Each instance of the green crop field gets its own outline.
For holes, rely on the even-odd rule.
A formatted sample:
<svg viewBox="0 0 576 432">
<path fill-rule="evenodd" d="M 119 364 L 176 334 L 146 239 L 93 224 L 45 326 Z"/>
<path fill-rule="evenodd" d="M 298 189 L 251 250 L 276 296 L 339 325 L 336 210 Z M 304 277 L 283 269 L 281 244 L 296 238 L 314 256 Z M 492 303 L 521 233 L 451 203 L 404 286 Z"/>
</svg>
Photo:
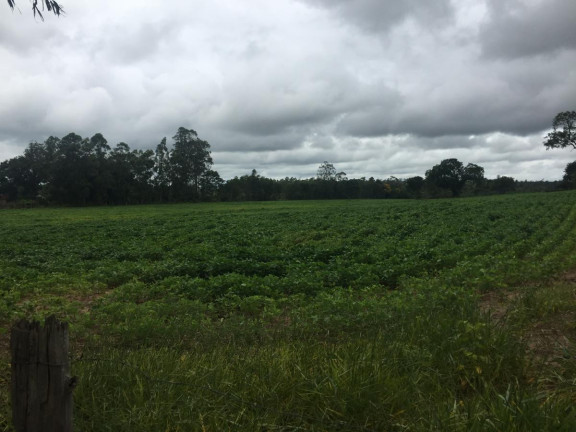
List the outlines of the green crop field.
<svg viewBox="0 0 576 432">
<path fill-rule="evenodd" d="M 74 429 L 81 431 L 393 431 L 576 430 L 576 284 L 570 275 L 576 266 L 576 192 L 562 192 L 444 200 L 377 200 L 198 204 L 91 208 L 0 210 L 0 430 L 11 430 L 9 410 L 10 357 L 7 350 L 10 324 L 20 318 L 38 318 L 54 314 L 71 325 L 72 373 L 79 378 L 74 394 Z"/>
</svg>

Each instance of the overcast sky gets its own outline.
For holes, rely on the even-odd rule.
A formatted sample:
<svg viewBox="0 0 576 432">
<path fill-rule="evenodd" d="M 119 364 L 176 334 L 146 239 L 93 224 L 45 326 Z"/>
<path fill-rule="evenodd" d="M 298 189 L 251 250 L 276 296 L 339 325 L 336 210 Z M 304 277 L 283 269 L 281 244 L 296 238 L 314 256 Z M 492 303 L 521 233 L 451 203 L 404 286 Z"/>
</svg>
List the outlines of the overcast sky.
<svg viewBox="0 0 576 432">
<path fill-rule="evenodd" d="M 87 138 L 100 131 L 112 146 L 123 140 L 133 148 L 153 149 L 164 136 L 172 137 L 180 125 L 192 129 L 211 144 L 214 167 L 225 178 L 249 173 L 253 168 L 268 177 L 312 177 L 324 159 L 351 177 L 407 177 L 421 174 L 444 159 L 453 157 L 485 167 L 487 177 L 509 175 L 519 179 L 559 179 L 566 164 L 576 159 L 576 152 L 569 149 L 546 151 L 541 142 L 558 111 L 576 110 L 576 0 L 213 0 L 209 1 L 61 0 L 67 14 L 61 18 L 47 15 L 45 23 L 33 18 L 29 0 L 17 0 L 20 11 L 11 12 L 5 0 L 0 0 L 0 161 L 19 155 L 29 142 L 74 132 Z"/>
</svg>

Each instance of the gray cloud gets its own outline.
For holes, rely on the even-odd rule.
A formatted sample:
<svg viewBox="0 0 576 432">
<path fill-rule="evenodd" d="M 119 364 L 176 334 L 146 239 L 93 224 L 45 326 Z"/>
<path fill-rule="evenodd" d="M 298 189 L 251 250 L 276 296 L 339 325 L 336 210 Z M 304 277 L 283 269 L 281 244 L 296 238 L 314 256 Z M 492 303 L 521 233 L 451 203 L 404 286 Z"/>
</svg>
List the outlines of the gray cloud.
<svg viewBox="0 0 576 432">
<path fill-rule="evenodd" d="M 118 23 L 111 25 L 107 25 L 103 28 L 104 40 L 99 41 L 98 45 L 94 47 L 95 56 L 105 56 L 116 64 L 130 64 L 145 60 L 156 55 L 177 36 L 178 27 L 174 26 L 172 22 L 167 21 L 161 22 L 148 21 L 141 23 L 132 28 L 126 28 Z M 120 33 L 122 38 L 117 38 Z"/>
<path fill-rule="evenodd" d="M 295 129 L 292 131 L 285 131 L 281 134 L 265 135 L 244 134 L 233 131 L 221 130 L 215 133 L 200 135 L 205 139 L 212 143 L 215 150 L 234 154 L 250 152 L 261 152 L 264 156 L 270 152 L 288 150 L 297 150 L 303 146 L 302 142 L 305 134 L 302 130 Z"/>
<path fill-rule="evenodd" d="M 453 69 L 439 69 L 443 74 L 428 77 L 428 81 L 419 82 L 411 93 L 386 104 L 368 104 L 344 115 L 338 127 L 339 132 L 351 135 L 371 137 L 389 134 L 411 134 L 432 137 L 440 137 L 448 135 L 472 135 L 493 132 L 503 132 L 525 135 L 544 130 L 550 126 L 552 114 L 570 109 L 576 99 L 576 76 L 566 72 L 574 69 L 574 58 L 567 53 L 545 62 L 532 59 L 490 65 L 478 63 L 475 68 L 464 68 L 455 63 Z M 470 61 L 466 56 L 461 56 L 462 63 Z"/>
<path fill-rule="evenodd" d="M 484 165 L 489 175 L 503 174 L 523 178 L 559 178 L 564 165 L 574 157 L 570 152 L 545 152 L 541 141 L 556 112 L 575 109 L 576 81 L 573 39 L 564 18 L 574 16 L 572 1 L 551 0 L 551 11 L 540 1 L 444 0 L 440 1 L 312 0 L 215 0 L 211 2 L 166 0 L 162 5 L 143 5 L 134 1 L 101 0 L 97 8 L 79 1 L 69 6 L 66 18 L 37 23 L 27 15 L 0 14 L 0 63 L 7 73 L 0 86 L 0 160 L 13 156 L 29 142 L 74 132 L 86 137 L 101 131 L 112 145 L 122 140 L 137 148 L 154 148 L 164 135 L 170 138 L 180 125 L 194 129 L 212 145 L 216 167 L 225 178 L 245 174 L 253 168 L 270 177 L 312 177 L 321 161 L 328 160 L 353 177 L 418 176 L 447 156 Z M 542 33 L 539 41 L 528 27 Z"/>
<path fill-rule="evenodd" d="M 26 13 L 27 22 L 25 22 L 22 16 L 16 12 L 12 14 L 8 13 L 6 4 L 2 4 L 2 24 L 0 27 L 0 45 L 8 50 L 13 50 L 27 56 L 41 54 L 47 47 L 52 46 L 61 47 L 66 44 L 69 38 L 54 25 L 43 25 L 43 23 L 35 21 Z"/>
<path fill-rule="evenodd" d="M 414 0 L 358 0 L 354 1 L 344 0 L 300 0 L 313 6 L 322 7 L 334 12 L 341 20 L 352 23 L 363 29 L 374 32 L 386 32 L 410 18 L 414 19 L 427 25 L 436 24 L 444 24 L 451 19 L 452 8 L 449 0 L 430 1 Z"/>
<path fill-rule="evenodd" d="M 426 171 L 444 159 L 455 157 L 465 163 L 475 163 L 485 167 L 487 177 L 493 178 L 500 174 L 522 179 L 560 179 L 565 165 L 574 158 L 574 154 L 558 152 L 546 152 L 541 144 L 542 136 L 538 134 L 521 137 L 499 133 L 476 136 L 450 137 L 446 139 L 408 136 L 390 136 L 383 138 L 345 138 L 333 139 L 330 147 L 320 148 L 313 145 L 313 141 L 324 139 L 320 135 L 310 140 L 296 151 L 288 149 L 282 150 L 234 152 L 215 152 L 216 169 L 226 178 L 247 174 L 253 167 L 262 174 L 278 178 L 288 177 L 306 178 L 313 177 L 319 165 L 325 160 L 332 162 L 337 170 L 346 172 L 350 178 L 366 177 L 385 178 L 392 176 L 405 178 L 417 175 L 424 176 Z"/>
<path fill-rule="evenodd" d="M 576 17 L 576 2 L 569 0 L 524 1 L 518 0 L 489 0 L 489 21 L 481 28 L 480 39 L 484 55 L 493 58 L 518 58 L 537 55 L 550 55 L 559 50 L 566 49 L 572 50 L 576 49 L 576 32 L 574 28 L 574 17 Z"/>
</svg>

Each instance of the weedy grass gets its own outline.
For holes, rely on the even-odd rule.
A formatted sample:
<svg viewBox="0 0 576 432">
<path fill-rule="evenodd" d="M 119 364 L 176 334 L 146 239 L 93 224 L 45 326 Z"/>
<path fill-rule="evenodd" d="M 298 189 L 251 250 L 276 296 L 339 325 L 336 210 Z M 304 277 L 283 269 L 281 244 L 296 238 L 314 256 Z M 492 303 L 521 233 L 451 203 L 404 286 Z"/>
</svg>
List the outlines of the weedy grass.
<svg viewBox="0 0 576 432">
<path fill-rule="evenodd" d="M 500 430 L 576 430 L 573 344 L 574 280 L 550 278 L 576 265 L 576 193 L 557 193 L 426 201 L 344 201 L 177 205 L 106 208 L 13 210 L 0 212 L 0 310 L 2 359 L 0 377 L 0 430 L 9 430 L 7 331 L 13 319 L 40 318 L 54 313 L 71 324 L 72 367 L 80 382 L 75 391 L 75 429 L 80 430 L 188 431 L 255 430 L 265 431 Z M 553 328 L 568 341 L 560 351 L 547 348 L 545 358 L 533 336 L 560 317 L 565 324 Z M 479 306 L 484 293 L 519 292 L 508 301 L 505 322 Z"/>
</svg>

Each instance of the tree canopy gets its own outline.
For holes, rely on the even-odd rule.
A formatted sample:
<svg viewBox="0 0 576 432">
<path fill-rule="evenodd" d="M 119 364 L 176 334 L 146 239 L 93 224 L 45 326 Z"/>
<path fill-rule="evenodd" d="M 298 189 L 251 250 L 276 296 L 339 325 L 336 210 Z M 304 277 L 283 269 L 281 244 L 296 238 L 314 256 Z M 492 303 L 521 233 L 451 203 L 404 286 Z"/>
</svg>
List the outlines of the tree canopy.
<svg viewBox="0 0 576 432">
<path fill-rule="evenodd" d="M 462 163 L 456 159 L 452 158 L 450 159 L 445 159 L 439 164 L 426 171 L 426 180 L 430 183 L 440 188 L 448 189 L 452 192 L 453 196 L 458 196 L 464 184 L 464 167 Z"/>
<path fill-rule="evenodd" d="M 478 165 L 470 163 L 465 167 L 462 162 L 454 158 L 442 160 L 440 164 L 436 165 L 426 172 L 426 181 L 437 187 L 450 190 L 453 196 L 459 196 L 467 180 L 472 183 L 477 187 L 481 185 L 484 180 L 484 168 Z"/>
<path fill-rule="evenodd" d="M 317 171 L 317 180 L 334 181 L 332 180 L 340 181 L 348 179 L 345 172 L 337 172 L 333 164 L 326 161 L 324 161 L 319 167 Z"/>
<path fill-rule="evenodd" d="M 553 121 L 553 131 L 548 134 L 544 142 L 544 146 L 548 149 L 569 147 L 576 148 L 576 111 L 565 111 L 567 112 L 562 112 L 556 115 Z"/>
<path fill-rule="evenodd" d="M 210 144 L 198 138 L 193 130 L 180 128 L 174 138 L 174 149 L 169 149 L 164 138 L 155 151 L 149 150 L 132 150 L 127 143 L 120 142 L 112 149 L 102 134 L 98 133 L 88 139 L 72 133 L 60 138 L 50 137 L 43 143 L 31 142 L 23 155 L 0 163 L 0 193 L 12 202 L 25 200 L 72 205 L 132 204 L 148 202 L 211 200 L 222 181 L 217 172 L 211 170 Z"/>
<path fill-rule="evenodd" d="M 567 165 L 564 172 L 563 180 L 563 187 L 571 189 L 576 187 L 576 161 L 575 161 L 568 164 Z"/>
<path fill-rule="evenodd" d="M 209 171 L 213 163 L 210 152 L 210 146 L 208 142 L 200 139 L 195 130 L 180 127 L 173 138 L 174 142 L 174 148 L 171 153 L 170 157 L 171 173 L 171 181 L 177 193 L 184 197 L 197 199 L 200 194 L 201 177 Z"/>
<path fill-rule="evenodd" d="M 317 178 L 321 180 L 334 180 L 336 177 L 336 170 L 333 164 L 329 163 L 325 160 L 319 167 L 317 171 Z"/>
<path fill-rule="evenodd" d="M 42 11 L 46 10 L 54 15 L 59 16 L 64 14 L 64 10 L 61 4 L 54 0 L 32 0 L 32 9 L 35 17 L 37 14 L 44 21 L 44 17 Z M 16 0 L 7 0 L 9 6 L 13 11 L 16 6 Z M 41 12 L 40 7 L 42 10 Z"/>
</svg>

